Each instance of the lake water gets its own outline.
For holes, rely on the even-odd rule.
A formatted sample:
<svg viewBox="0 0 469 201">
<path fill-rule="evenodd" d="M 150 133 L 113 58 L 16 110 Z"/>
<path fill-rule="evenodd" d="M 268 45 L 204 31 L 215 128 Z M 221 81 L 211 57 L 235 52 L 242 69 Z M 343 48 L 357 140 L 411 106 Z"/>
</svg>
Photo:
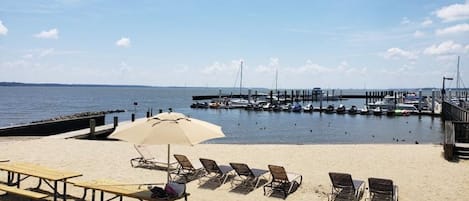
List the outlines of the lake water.
<svg viewBox="0 0 469 201">
<path fill-rule="evenodd" d="M 162 108 L 165 112 L 169 108 L 193 117 L 220 125 L 226 134 L 225 138 L 212 140 L 206 143 L 261 143 L 302 144 L 319 144 L 330 143 L 334 144 L 349 143 L 416 143 L 441 143 L 443 134 L 441 119 L 425 116 L 390 117 L 386 116 L 335 114 L 328 114 L 316 112 L 310 113 L 298 113 L 255 111 L 248 111 L 236 109 L 193 109 L 189 107 L 192 102 L 192 95 L 217 95 L 219 89 L 213 88 L 161 88 L 139 87 L 42 87 L 0 87 L 0 127 L 24 123 L 82 112 L 126 109 L 125 113 L 110 114 L 106 116 L 106 123 L 112 123 L 112 116 L 118 116 L 120 121 L 129 120 L 132 112 L 136 110 L 137 118 L 144 117 L 148 108 L 153 108 L 154 115 Z M 348 108 L 352 105 L 363 106 L 365 100 L 359 99 L 352 99 L 339 102 L 323 102 L 324 107 L 330 104 L 345 104 Z M 363 90 L 343 90 L 342 94 L 364 94 Z M 240 93 L 235 89 L 221 89 L 225 93 Z M 314 106 L 320 106 L 315 101 Z M 426 96 L 432 92 L 425 92 Z M 339 94 L 339 90 L 334 93 Z M 134 106 L 135 101 L 138 105 Z"/>
</svg>

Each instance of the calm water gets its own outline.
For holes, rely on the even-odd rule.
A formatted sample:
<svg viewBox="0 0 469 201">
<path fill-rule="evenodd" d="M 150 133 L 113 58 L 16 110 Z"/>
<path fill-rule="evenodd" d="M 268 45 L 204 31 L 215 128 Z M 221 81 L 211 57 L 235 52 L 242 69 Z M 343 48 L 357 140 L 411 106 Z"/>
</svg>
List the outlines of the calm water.
<svg viewBox="0 0 469 201">
<path fill-rule="evenodd" d="M 153 108 L 154 114 L 160 109 L 167 111 L 167 108 L 204 120 L 220 125 L 227 137 L 210 141 L 208 143 L 277 143 L 300 144 L 341 143 L 397 143 L 393 139 L 399 139 L 399 143 L 440 143 L 442 139 L 442 129 L 440 119 L 426 116 L 420 117 L 416 116 L 400 117 L 349 115 L 311 113 L 262 112 L 239 110 L 192 109 L 188 106 L 192 103 L 192 95 L 213 95 L 218 94 L 218 89 L 194 88 L 168 88 L 82 87 L 0 87 L 0 127 L 56 117 L 80 112 L 124 109 L 128 112 L 107 115 L 106 121 L 111 124 L 113 116 L 118 116 L 120 121 L 129 120 L 132 112 L 136 109 L 138 118 L 143 117 L 149 108 Z M 323 102 L 324 107 L 330 104 L 338 105 L 342 103 L 349 107 L 353 104 L 361 107 L 365 100 L 351 99 L 340 102 Z M 364 94 L 359 90 L 344 90 L 343 94 Z M 137 107 L 133 106 L 134 101 L 138 103 Z M 233 93 L 240 93 L 235 88 Z M 319 102 L 313 104 L 319 107 Z M 223 92 L 230 91 L 223 88 Z"/>
</svg>

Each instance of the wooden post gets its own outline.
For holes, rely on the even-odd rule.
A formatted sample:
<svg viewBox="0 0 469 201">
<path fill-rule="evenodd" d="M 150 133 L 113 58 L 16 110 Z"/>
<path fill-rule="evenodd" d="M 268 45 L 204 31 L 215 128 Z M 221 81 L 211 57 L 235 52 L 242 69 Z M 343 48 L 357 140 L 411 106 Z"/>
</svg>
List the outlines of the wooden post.
<svg viewBox="0 0 469 201">
<path fill-rule="evenodd" d="M 422 103 L 423 99 L 422 94 L 422 90 L 420 89 L 418 93 L 419 95 L 419 100 L 418 105 L 419 115 L 421 113 L 423 105 L 422 107 Z"/>
<path fill-rule="evenodd" d="M 323 95 L 322 90 L 320 90 L 317 92 L 315 93 L 319 93 L 320 108 L 318 109 L 320 109 L 320 113 L 322 113 L 323 101 Z"/>
<path fill-rule="evenodd" d="M 452 161 L 454 158 L 454 147 L 455 143 L 454 134 L 454 126 L 452 122 L 453 121 L 445 121 L 444 132 L 445 130 L 444 142 L 443 146 L 444 150 L 444 156 L 446 160 Z"/>
<path fill-rule="evenodd" d="M 135 113 L 132 113 L 131 116 L 131 121 L 134 122 L 135 120 Z"/>
<path fill-rule="evenodd" d="M 273 102 L 273 92 L 271 89 L 269 94 L 270 96 L 270 103 L 272 106 Z"/>
<path fill-rule="evenodd" d="M 88 138 L 89 139 L 96 139 L 95 133 L 95 129 L 96 123 L 95 119 L 90 119 L 89 123 L 90 127 L 90 132 Z"/>
<path fill-rule="evenodd" d="M 291 90 L 291 95 L 290 99 L 292 104 L 293 104 L 293 90 Z"/>
<path fill-rule="evenodd" d="M 148 110 L 146 113 L 146 117 L 149 118 L 150 116 L 150 112 Z"/>
<path fill-rule="evenodd" d="M 277 91 L 277 104 L 280 104 L 280 91 Z"/>
<path fill-rule="evenodd" d="M 302 94 L 303 97 L 302 98 L 303 105 L 305 101 L 305 91 L 303 89 Z"/>
<path fill-rule="evenodd" d="M 113 126 L 115 129 L 118 125 L 118 118 L 119 117 L 115 116 L 113 118 Z"/>
<path fill-rule="evenodd" d="M 368 92 L 365 92 L 365 105 L 368 105 Z"/>
<path fill-rule="evenodd" d="M 432 106 L 431 111 L 433 115 L 435 111 L 435 103 L 436 95 L 435 90 L 432 89 Z"/>
<path fill-rule="evenodd" d="M 329 91 L 326 91 L 326 102 L 330 101 L 329 100 Z"/>
<path fill-rule="evenodd" d="M 163 110 L 161 109 L 159 109 L 159 113 L 163 113 Z"/>
</svg>

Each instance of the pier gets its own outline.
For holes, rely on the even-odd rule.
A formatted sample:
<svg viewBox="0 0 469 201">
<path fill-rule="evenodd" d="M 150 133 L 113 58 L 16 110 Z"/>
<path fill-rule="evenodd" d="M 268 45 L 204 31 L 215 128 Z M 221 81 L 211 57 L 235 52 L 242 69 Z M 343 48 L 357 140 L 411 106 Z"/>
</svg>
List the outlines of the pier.
<svg viewBox="0 0 469 201">
<path fill-rule="evenodd" d="M 445 132 L 443 145 L 444 151 L 444 155 L 446 159 L 451 161 L 459 159 L 469 159 L 469 112 L 468 110 L 453 103 L 449 102 L 445 100 L 443 104 L 441 119 L 446 123 L 444 128 Z"/>
<path fill-rule="evenodd" d="M 320 101 L 322 93 L 322 99 L 328 101 L 336 101 L 344 99 L 357 99 L 376 100 L 384 98 L 387 95 L 394 95 L 394 91 L 366 91 L 365 94 L 343 94 L 341 89 L 338 94 L 336 90 L 326 90 L 325 92 L 321 90 L 316 90 L 288 90 L 276 91 L 270 90 L 270 92 L 266 94 L 262 94 L 255 90 L 254 93 L 244 94 L 222 94 L 221 90 L 218 95 L 198 95 L 192 96 L 192 100 L 196 101 L 203 100 L 209 100 L 225 98 L 242 98 L 246 99 L 251 98 L 267 97 L 273 100 L 278 99 L 288 100 L 293 101 L 299 102 L 314 101 Z M 251 92 L 251 90 L 248 91 Z"/>
</svg>

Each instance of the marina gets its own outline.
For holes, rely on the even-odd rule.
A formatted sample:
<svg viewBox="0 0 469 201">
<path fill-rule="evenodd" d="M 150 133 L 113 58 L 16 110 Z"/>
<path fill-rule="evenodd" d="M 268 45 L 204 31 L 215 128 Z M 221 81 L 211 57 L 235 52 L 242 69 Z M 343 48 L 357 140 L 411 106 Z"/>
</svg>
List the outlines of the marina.
<svg viewBox="0 0 469 201">
<path fill-rule="evenodd" d="M 118 108 L 125 111 L 105 115 L 104 124 L 113 126 L 114 122 L 114 117 L 118 117 L 118 123 L 146 117 L 148 112 L 155 115 L 161 111 L 168 111 L 169 107 L 174 111 L 221 125 L 227 137 L 209 141 L 205 143 L 256 144 L 322 144 L 331 143 L 335 144 L 400 143 L 410 144 L 419 143 L 441 143 L 443 138 L 443 129 L 439 116 L 424 115 L 396 116 L 382 115 L 378 116 L 370 114 L 372 109 L 368 109 L 368 115 L 360 115 L 357 111 L 363 113 L 364 99 L 351 98 L 334 101 L 323 101 L 323 107 L 327 109 L 330 104 L 330 109 L 322 112 L 317 110 L 320 106 L 320 101 L 306 102 L 299 102 L 303 108 L 297 112 L 293 112 L 294 104 L 291 104 L 291 110 L 283 110 L 276 113 L 273 109 L 268 111 L 259 108 L 255 110 L 237 109 L 194 109 L 189 107 L 193 102 L 192 98 L 193 94 L 215 94 L 219 93 L 219 88 L 163 88 L 135 87 L 131 88 L 121 87 L 41 87 L 41 93 L 37 93 L 38 87 L 0 87 L 0 92 L 13 95 L 0 97 L 2 110 L 0 124 L 4 127 L 19 125 L 29 122 L 86 111 L 106 111 Z M 343 90 L 343 94 L 365 94 L 365 90 Z M 340 104 L 345 106 L 346 112 L 342 114 L 335 111 Z M 221 89 L 225 91 L 239 93 L 239 89 Z M 423 90 L 423 95 L 428 97 L 433 92 Z M 350 112 L 353 104 L 356 108 L 355 113 Z M 81 136 L 87 136 L 87 131 L 82 131 Z M 15 101 L 18 100 L 34 100 L 34 104 L 30 101 Z M 127 96 L 121 94 L 132 94 Z M 247 94 L 247 90 L 242 93 Z M 97 128 L 96 132 L 101 131 Z"/>
</svg>

